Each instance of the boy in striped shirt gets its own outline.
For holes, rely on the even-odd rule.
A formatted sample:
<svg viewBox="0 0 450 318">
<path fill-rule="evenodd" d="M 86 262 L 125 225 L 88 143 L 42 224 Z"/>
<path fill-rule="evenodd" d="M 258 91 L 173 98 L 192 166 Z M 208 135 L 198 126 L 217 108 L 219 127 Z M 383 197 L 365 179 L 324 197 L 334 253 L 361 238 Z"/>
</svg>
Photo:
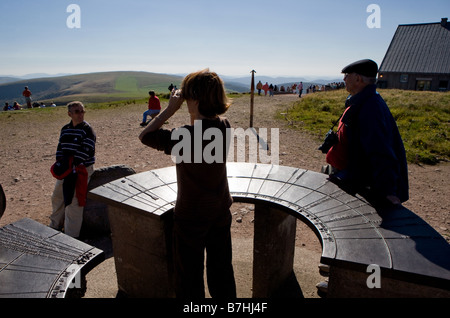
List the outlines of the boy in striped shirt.
<svg viewBox="0 0 450 318">
<path fill-rule="evenodd" d="M 66 234 L 73 237 L 79 237 L 83 218 L 83 212 L 86 195 L 87 184 L 94 170 L 96 134 L 90 125 L 84 119 L 85 110 L 84 105 L 79 101 L 68 103 L 68 114 L 71 118 L 71 122 L 63 127 L 61 130 L 56 156 L 57 161 L 66 160 L 71 157 L 73 161 L 73 169 L 76 174 L 72 174 L 64 179 L 56 181 L 55 188 L 52 197 L 52 205 L 53 211 L 50 217 L 51 222 L 50 227 L 61 231 L 63 227 Z M 82 179 L 81 185 L 83 190 L 81 191 L 79 186 Z M 74 181 L 77 184 L 75 189 Z"/>
</svg>

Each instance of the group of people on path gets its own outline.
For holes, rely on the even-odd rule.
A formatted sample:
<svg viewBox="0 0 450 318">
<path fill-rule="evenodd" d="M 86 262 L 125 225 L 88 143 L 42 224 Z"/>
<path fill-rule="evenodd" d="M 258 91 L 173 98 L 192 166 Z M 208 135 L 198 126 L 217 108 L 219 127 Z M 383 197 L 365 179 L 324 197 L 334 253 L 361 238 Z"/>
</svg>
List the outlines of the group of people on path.
<svg viewBox="0 0 450 318">
<path fill-rule="evenodd" d="M 256 86 L 257 91 L 260 96 L 263 90 L 266 97 L 268 92 L 270 97 L 274 96 L 275 93 L 279 92 L 298 93 L 300 98 L 301 97 L 303 88 L 303 83 L 301 82 L 297 85 L 298 84 L 294 84 L 291 86 L 286 86 L 288 87 L 281 86 L 279 89 L 277 85 L 270 84 L 270 86 L 267 81 L 264 85 L 263 85 L 261 81 L 259 81 Z"/>
<path fill-rule="evenodd" d="M 274 87 L 273 84 L 271 84 L 269 85 L 267 81 L 264 85 L 263 85 L 261 81 L 259 81 L 256 86 L 257 92 L 258 90 L 258 95 L 261 95 L 261 91 L 263 90 L 266 97 L 268 92 L 269 92 L 269 96 L 273 96 L 274 91 Z"/>
<path fill-rule="evenodd" d="M 283 84 L 279 89 L 277 85 L 270 84 L 270 86 L 267 81 L 264 85 L 261 81 L 259 81 L 256 86 L 257 91 L 260 96 L 263 90 L 266 97 L 268 92 L 269 93 L 269 97 L 272 97 L 275 93 L 280 92 L 284 93 L 285 92 L 289 93 L 298 94 L 300 98 L 301 97 L 303 92 L 303 82 L 301 82 L 297 85 L 296 83 L 285 87 Z"/>
<path fill-rule="evenodd" d="M 405 151 L 398 129 L 387 105 L 377 92 L 375 83 L 378 66 L 371 60 L 361 60 L 346 66 L 342 71 L 347 90 L 351 94 L 345 102 L 345 111 L 339 122 L 337 138 L 326 152 L 327 172 L 332 180 L 353 192 L 365 194 L 375 206 L 395 206 L 409 199 L 408 181 Z M 233 201 L 228 188 L 226 161 L 226 137 L 223 141 L 224 155 L 218 162 L 200 162 L 177 160 L 176 166 L 178 190 L 173 219 L 173 260 L 176 296 L 184 298 L 205 298 L 204 271 L 204 261 L 205 255 L 209 290 L 212 298 L 236 298 L 236 288 L 232 263 L 231 220 L 230 207 Z M 189 142 L 192 149 L 204 150 L 209 145 L 203 140 L 197 140 L 211 127 L 225 136 L 227 128 L 231 127 L 230 123 L 223 115 L 230 106 L 222 81 L 217 74 L 207 69 L 186 75 L 180 89 L 172 89 L 168 105 L 163 111 L 146 113 L 153 118 L 139 135 L 139 139 L 144 145 L 170 155 L 180 139 L 172 139 L 173 133 L 185 128 L 191 134 L 183 143 Z M 85 109 L 81 102 L 68 103 L 68 112 L 71 122 L 62 128 L 56 154 L 57 163 L 61 165 L 52 170 L 62 171 L 75 169 L 80 174 L 85 185 L 93 171 L 96 136 L 91 126 L 84 121 Z M 75 237 L 79 235 L 83 212 L 82 203 L 85 189 L 72 180 L 57 180 L 52 198 L 53 210 L 51 217 L 51 226 Z M 185 101 L 189 114 L 185 126 L 167 130 L 162 126 L 179 110 Z M 158 103 L 150 91 L 149 109 Z M 193 134 L 194 127 L 202 127 L 202 134 Z"/>
<path fill-rule="evenodd" d="M 299 97 L 302 97 L 303 92 L 305 88 L 307 94 L 311 93 L 315 93 L 317 91 L 323 91 L 344 88 L 345 86 L 344 82 L 335 83 L 337 82 L 330 83 L 326 85 L 317 85 L 311 84 L 304 88 L 303 82 L 296 83 L 288 85 L 281 85 L 278 89 L 278 85 L 268 84 L 268 81 L 263 85 L 261 81 L 259 81 L 256 86 L 257 91 L 260 96 L 263 90 L 266 97 L 268 92 L 270 97 L 274 95 L 274 94 L 278 92 L 283 93 L 287 93 L 298 94 Z"/>
</svg>

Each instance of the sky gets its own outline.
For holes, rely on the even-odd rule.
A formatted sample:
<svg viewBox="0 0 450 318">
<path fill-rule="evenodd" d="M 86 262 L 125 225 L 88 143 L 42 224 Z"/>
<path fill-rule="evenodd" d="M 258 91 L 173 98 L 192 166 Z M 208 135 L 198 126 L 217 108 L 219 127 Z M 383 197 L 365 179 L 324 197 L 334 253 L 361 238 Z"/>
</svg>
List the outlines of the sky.
<svg viewBox="0 0 450 318">
<path fill-rule="evenodd" d="M 226 76 L 248 76 L 253 69 L 260 75 L 277 77 L 290 76 L 309 78 L 340 78 L 342 67 L 359 59 L 371 58 L 380 65 L 399 24 L 407 24 L 440 22 L 443 17 L 450 17 L 450 0 L 429 0 L 425 1 L 407 0 L 321 0 L 315 1 L 293 0 L 271 1 L 261 0 L 169 0 L 19 0 L 9 1 L 1 0 L 0 7 L 0 75 L 22 76 L 29 73 L 70 74 L 110 71 L 140 71 L 171 74 L 184 74 L 206 68 Z"/>
</svg>

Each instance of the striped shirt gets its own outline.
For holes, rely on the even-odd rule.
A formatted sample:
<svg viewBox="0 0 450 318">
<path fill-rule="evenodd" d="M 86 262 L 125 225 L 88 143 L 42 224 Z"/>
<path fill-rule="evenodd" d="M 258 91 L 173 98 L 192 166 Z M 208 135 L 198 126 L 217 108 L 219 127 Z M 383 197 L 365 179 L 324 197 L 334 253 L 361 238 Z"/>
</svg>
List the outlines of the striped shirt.
<svg viewBox="0 0 450 318">
<path fill-rule="evenodd" d="M 95 152 L 96 134 L 90 125 L 85 121 L 74 128 L 72 122 L 64 126 L 61 130 L 58 146 L 57 145 L 56 159 L 58 160 L 66 156 L 73 156 L 75 165 L 83 164 L 87 167 L 93 165 L 95 162 Z"/>
</svg>

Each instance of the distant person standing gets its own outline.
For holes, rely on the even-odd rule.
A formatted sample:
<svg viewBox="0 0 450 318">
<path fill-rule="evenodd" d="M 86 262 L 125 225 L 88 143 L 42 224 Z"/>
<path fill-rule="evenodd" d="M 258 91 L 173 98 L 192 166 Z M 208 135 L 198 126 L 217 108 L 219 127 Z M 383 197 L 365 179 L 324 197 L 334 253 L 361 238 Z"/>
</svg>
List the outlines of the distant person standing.
<svg viewBox="0 0 450 318">
<path fill-rule="evenodd" d="M 267 95 L 267 93 L 269 89 L 269 86 L 267 82 L 263 85 L 262 89 L 264 90 L 265 94 L 266 97 Z"/>
<path fill-rule="evenodd" d="M 160 101 L 158 97 L 156 96 L 154 91 L 150 91 L 149 93 L 150 97 L 148 103 L 148 110 L 143 113 L 143 119 L 141 124 L 139 125 L 144 126 L 148 125 L 147 121 L 147 117 L 150 116 L 152 120 L 155 117 L 160 113 L 161 109 Z"/>
<path fill-rule="evenodd" d="M 258 91 L 258 95 L 261 95 L 261 92 L 263 85 L 261 81 L 258 82 L 256 87 Z"/>
<path fill-rule="evenodd" d="M 31 100 L 32 93 L 29 89 L 28 86 L 26 86 L 22 94 L 25 98 L 27 104 L 27 108 L 32 108 L 32 98 Z"/>
<path fill-rule="evenodd" d="M 68 114 L 71 118 L 71 122 L 63 127 L 61 131 L 56 154 L 56 162 L 52 169 L 52 173 L 57 179 L 52 197 L 52 207 L 53 211 L 50 217 L 50 227 L 59 231 L 64 228 L 65 234 L 75 238 L 79 237 L 83 219 L 83 213 L 87 192 L 87 188 L 90 178 L 94 171 L 96 135 L 93 129 L 84 119 L 85 109 L 82 103 L 77 101 L 68 104 Z"/>
<path fill-rule="evenodd" d="M 299 96 L 301 99 L 302 95 L 301 97 L 303 89 L 303 84 L 301 81 L 298 86 Z"/>
<path fill-rule="evenodd" d="M 168 89 L 171 93 L 174 89 L 177 90 L 177 86 L 172 83 L 171 83 L 168 88 Z"/>
</svg>

